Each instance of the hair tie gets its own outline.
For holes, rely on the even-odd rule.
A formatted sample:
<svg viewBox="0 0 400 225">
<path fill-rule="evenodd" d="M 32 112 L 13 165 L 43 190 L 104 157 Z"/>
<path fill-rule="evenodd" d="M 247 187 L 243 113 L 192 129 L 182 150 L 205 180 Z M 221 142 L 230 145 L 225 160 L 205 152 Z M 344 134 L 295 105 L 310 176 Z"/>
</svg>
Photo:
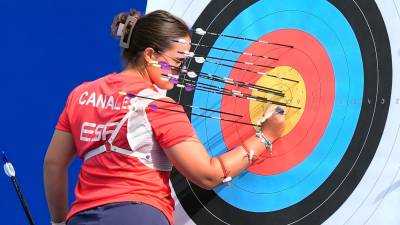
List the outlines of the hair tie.
<svg viewBox="0 0 400 225">
<path fill-rule="evenodd" d="M 128 16 L 126 21 L 125 24 L 120 23 L 118 27 L 117 33 L 118 34 L 116 35 L 121 37 L 120 42 L 120 47 L 123 48 L 128 49 L 130 45 L 131 38 L 133 30 L 136 24 L 139 19 L 137 16 Z"/>
</svg>

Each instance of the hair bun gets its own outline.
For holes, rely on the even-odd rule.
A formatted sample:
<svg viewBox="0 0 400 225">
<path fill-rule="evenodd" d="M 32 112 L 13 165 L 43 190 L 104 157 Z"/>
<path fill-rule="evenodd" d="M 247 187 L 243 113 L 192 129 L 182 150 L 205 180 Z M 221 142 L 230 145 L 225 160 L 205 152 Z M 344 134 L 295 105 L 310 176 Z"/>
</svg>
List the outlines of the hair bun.
<svg viewBox="0 0 400 225">
<path fill-rule="evenodd" d="M 111 25 L 111 35 L 114 37 L 118 36 L 117 35 L 117 33 L 118 29 L 120 23 L 125 24 L 126 21 L 129 15 L 130 16 L 137 17 L 139 20 L 141 16 L 139 11 L 135 10 L 131 10 L 130 12 L 124 12 L 120 13 L 116 16 L 115 16 L 113 21 Z"/>
</svg>

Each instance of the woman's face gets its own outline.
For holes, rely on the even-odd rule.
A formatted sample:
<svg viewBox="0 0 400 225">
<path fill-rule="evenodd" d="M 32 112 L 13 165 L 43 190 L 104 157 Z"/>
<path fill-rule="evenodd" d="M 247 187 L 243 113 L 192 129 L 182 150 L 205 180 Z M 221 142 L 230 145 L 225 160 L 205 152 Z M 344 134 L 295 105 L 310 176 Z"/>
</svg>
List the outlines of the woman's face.
<svg viewBox="0 0 400 225">
<path fill-rule="evenodd" d="M 164 63 L 168 64 L 171 68 L 169 69 L 162 68 L 150 66 L 149 73 L 151 81 L 160 88 L 163 89 L 169 90 L 173 88 L 174 84 L 172 83 L 164 76 L 161 74 L 171 74 L 179 76 L 179 72 L 175 69 L 172 68 L 176 67 L 181 67 L 183 64 L 186 57 L 185 55 L 178 52 L 184 52 L 190 50 L 191 45 L 190 44 L 191 40 L 188 36 L 183 38 L 188 44 L 172 43 L 172 47 L 162 52 L 156 52 L 156 60 L 159 64 Z"/>
</svg>

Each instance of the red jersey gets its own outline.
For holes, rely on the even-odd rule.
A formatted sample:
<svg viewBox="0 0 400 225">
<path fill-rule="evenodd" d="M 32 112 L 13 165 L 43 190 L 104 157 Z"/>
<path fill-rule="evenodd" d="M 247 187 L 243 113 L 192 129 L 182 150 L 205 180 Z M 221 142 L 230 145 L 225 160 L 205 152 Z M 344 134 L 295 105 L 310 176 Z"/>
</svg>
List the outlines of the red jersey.
<svg viewBox="0 0 400 225">
<path fill-rule="evenodd" d="M 121 92 L 131 93 L 140 96 L 145 95 L 155 99 L 172 100 L 160 95 L 153 86 L 138 77 L 121 76 L 114 73 L 101 78 L 95 81 L 82 84 L 76 88 L 70 93 L 65 107 L 59 119 L 56 129 L 72 133 L 77 155 L 85 160 L 81 169 L 75 191 L 76 199 L 73 203 L 66 219 L 68 219 L 78 212 L 105 204 L 130 201 L 141 202 L 151 205 L 161 210 L 172 225 L 173 219 L 174 202 L 170 194 L 169 177 L 172 166 L 163 151 L 195 135 L 194 131 L 185 113 L 174 112 L 184 110 L 180 105 L 136 97 L 131 97 L 121 94 Z M 174 110 L 162 110 L 166 108 Z"/>
</svg>

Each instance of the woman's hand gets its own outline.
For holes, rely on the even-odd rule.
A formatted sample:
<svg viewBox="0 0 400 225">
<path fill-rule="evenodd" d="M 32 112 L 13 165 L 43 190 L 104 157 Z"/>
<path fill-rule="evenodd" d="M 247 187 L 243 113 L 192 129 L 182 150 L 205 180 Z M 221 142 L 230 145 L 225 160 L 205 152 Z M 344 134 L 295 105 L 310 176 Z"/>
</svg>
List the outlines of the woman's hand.
<svg viewBox="0 0 400 225">
<path fill-rule="evenodd" d="M 261 125 L 261 129 L 264 134 L 269 140 L 273 142 L 280 137 L 281 137 L 284 131 L 285 125 L 285 117 L 284 115 L 286 110 L 283 106 L 272 105 L 264 112 L 263 116 L 260 121 Z"/>
</svg>

